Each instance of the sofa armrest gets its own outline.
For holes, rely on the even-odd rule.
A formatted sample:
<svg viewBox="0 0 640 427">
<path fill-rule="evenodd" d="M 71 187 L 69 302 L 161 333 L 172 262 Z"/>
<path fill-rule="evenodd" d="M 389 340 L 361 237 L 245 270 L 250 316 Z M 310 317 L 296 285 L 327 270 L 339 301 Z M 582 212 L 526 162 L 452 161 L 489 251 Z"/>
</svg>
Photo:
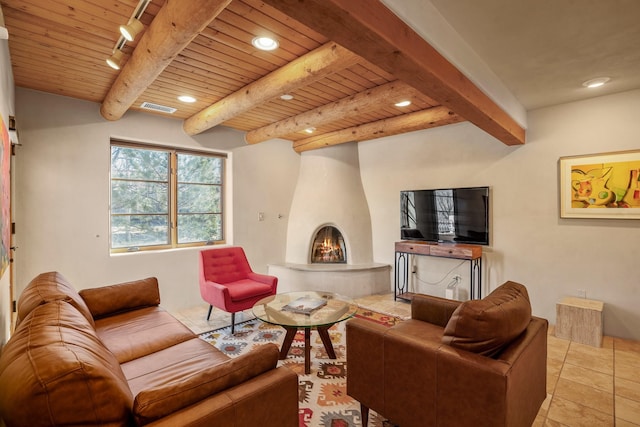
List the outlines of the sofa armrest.
<svg viewBox="0 0 640 427">
<path fill-rule="evenodd" d="M 240 384 L 268 371 L 276 368 L 279 355 L 279 350 L 275 344 L 265 344 L 248 353 L 209 368 L 189 377 L 160 386 L 141 391 L 134 399 L 133 410 L 138 425 L 144 425 L 198 402 L 210 396 Z"/>
<path fill-rule="evenodd" d="M 484 419 L 491 420 L 494 426 L 523 425 L 530 425 L 546 396 L 546 370 L 547 322 L 543 319 L 532 318 L 532 322 L 522 335 L 515 340 L 495 359 L 445 345 L 440 346 L 438 357 L 438 366 L 437 393 L 438 399 L 437 416 L 444 424 L 477 425 L 477 420 Z M 464 396 L 464 406 L 460 405 L 459 396 Z"/>
<path fill-rule="evenodd" d="M 447 299 L 423 294 L 415 294 L 412 299 L 411 304 L 411 318 L 434 324 L 442 327 L 446 326 L 453 313 L 461 303 L 460 301 Z"/>
<path fill-rule="evenodd" d="M 266 372 L 223 392 L 212 395 L 188 407 L 179 410 L 150 423 L 147 427 L 163 427 L 188 426 L 192 427 L 229 426 L 291 427 L 299 427 L 298 388 L 298 377 L 294 371 L 284 366 Z"/>
<path fill-rule="evenodd" d="M 118 313 L 145 307 L 156 306 L 160 304 L 160 297 L 157 279 L 154 277 L 102 287 L 81 290 L 79 294 L 85 302 L 95 320 L 96 319 Z"/>
</svg>

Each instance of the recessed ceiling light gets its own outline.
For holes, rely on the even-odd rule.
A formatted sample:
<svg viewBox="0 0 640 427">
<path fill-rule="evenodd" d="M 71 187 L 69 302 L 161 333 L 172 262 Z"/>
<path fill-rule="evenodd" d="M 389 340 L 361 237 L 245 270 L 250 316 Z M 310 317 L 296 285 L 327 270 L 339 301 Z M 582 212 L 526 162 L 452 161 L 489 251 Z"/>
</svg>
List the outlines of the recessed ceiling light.
<svg viewBox="0 0 640 427">
<path fill-rule="evenodd" d="M 294 96 L 290 94 L 284 94 L 280 96 L 280 99 L 288 101 L 294 99 Z"/>
<path fill-rule="evenodd" d="M 310 134 L 314 132 L 317 129 L 314 127 L 310 127 L 306 129 L 305 128 L 305 132 Z"/>
<path fill-rule="evenodd" d="M 610 81 L 610 77 L 601 77 L 597 78 L 591 79 L 582 83 L 583 86 L 590 88 L 594 88 L 599 87 Z"/>
<path fill-rule="evenodd" d="M 182 102 L 188 103 L 192 103 L 196 102 L 196 98 L 186 95 L 180 95 L 182 96 L 178 96 L 178 100 L 179 100 Z"/>
<path fill-rule="evenodd" d="M 276 49 L 278 46 L 278 42 L 270 37 L 258 36 L 260 37 L 255 37 L 252 41 L 252 45 L 258 49 L 266 51 L 270 51 Z"/>
<path fill-rule="evenodd" d="M 411 105 L 411 101 L 409 100 L 405 100 L 394 104 L 396 107 L 405 107 Z"/>
</svg>

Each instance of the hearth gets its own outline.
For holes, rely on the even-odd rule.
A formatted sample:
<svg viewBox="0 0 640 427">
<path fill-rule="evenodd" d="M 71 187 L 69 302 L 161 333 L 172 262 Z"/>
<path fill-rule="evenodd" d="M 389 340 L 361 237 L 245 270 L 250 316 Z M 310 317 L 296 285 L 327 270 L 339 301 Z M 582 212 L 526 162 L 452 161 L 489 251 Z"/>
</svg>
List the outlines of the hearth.
<svg viewBox="0 0 640 427">
<path fill-rule="evenodd" d="M 392 291 L 390 265 L 377 263 L 373 259 L 372 229 L 369 208 L 360 175 L 357 143 L 347 143 L 301 153 L 300 172 L 289 214 L 285 263 L 269 264 L 268 273 L 278 277 L 278 292 L 317 290 L 335 293 L 355 298 L 373 294 Z"/>
<path fill-rule="evenodd" d="M 333 264 L 347 263 L 347 255 L 345 242 L 341 232 L 335 226 L 323 226 L 318 230 L 312 243 L 310 259 L 312 263 Z"/>
</svg>

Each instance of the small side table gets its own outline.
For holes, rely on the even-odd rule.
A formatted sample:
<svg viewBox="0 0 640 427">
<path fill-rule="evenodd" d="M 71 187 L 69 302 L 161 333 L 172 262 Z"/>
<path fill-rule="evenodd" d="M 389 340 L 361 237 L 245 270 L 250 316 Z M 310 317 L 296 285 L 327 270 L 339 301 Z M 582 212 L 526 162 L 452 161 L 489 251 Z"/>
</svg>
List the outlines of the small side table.
<svg viewBox="0 0 640 427">
<path fill-rule="evenodd" d="M 573 297 L 566 297 L 556 304 L 556 317 L 555 336 L 559 338 L 571 340 L 580 343 L 597 347 L 601 347 L 603 334 L 603 314 L 604 302 Z"/>
</svg>

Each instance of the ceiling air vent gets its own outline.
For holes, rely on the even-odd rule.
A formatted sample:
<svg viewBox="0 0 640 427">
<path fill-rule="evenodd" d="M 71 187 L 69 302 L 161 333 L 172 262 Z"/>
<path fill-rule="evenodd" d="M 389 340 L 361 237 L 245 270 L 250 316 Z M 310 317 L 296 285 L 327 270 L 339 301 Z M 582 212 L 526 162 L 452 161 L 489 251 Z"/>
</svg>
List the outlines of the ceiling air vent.
<svg viewBox="0 0 640 427">
<path fill-rule="evenodd" d="M 148 102 L 144 102 L 141 104 L 141 108 L 144 109 L 171 114 L 175 113 L 178 109 L 170 107 L 161 105 Z"/>
</svg>

